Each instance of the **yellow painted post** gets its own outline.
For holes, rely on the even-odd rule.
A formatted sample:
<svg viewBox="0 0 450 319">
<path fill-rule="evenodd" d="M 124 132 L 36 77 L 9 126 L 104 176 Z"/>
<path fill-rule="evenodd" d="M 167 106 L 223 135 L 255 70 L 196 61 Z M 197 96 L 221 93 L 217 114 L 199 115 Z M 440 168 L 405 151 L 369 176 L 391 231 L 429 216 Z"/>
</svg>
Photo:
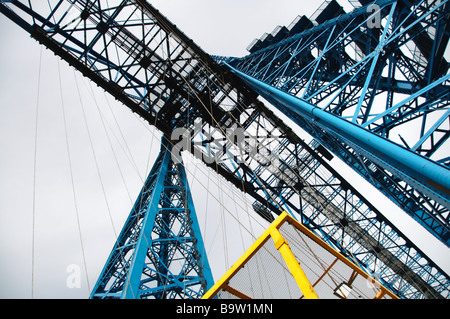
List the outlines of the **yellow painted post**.
<svg viewBox="0 0 450 319">
<path fill-rule="evenodd" d="M 306 299 L 320 299 L 299 264 L 291 250 L 286 240 L 282 236 L 278 229 L 274 227 L 270 234 L 274 241 L 276 249 L 280 252 L 298 285 Z"/>
</svg>

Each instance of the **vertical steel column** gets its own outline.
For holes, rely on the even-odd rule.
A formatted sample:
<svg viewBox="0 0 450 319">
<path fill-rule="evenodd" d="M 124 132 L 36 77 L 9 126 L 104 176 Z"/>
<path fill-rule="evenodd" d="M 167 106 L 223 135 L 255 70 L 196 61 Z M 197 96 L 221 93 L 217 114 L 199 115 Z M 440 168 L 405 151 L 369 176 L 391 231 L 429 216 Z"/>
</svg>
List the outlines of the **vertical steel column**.
<svg viewBox="0 0 450 319">
<path fill-rule="evenodd" d="M 161 151 L 111 253 L 92 293 L 90 298 L 121 298 L 126 299 L 149 298 L 167 299 L 176 298 L 200 298 L 213 284 L 213 278 L 206 254 L 183 163 L 173 163 L 171 151 L 172 147 L 169 141 L 163 136 Z"/>
</svg>

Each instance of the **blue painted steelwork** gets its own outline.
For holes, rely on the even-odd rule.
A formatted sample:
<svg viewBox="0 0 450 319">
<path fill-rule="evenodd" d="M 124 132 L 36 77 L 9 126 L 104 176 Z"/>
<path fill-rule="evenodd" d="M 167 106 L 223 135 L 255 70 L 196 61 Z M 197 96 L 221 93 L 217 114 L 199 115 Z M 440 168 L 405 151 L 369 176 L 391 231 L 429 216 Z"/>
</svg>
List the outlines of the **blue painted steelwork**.
<svg viewBox="0 0 450 319">
<path fill-rule="evenodd" d="M 141 191 L 91 294 L 90 298 L 118 298 L 127 299 L 150 298 L 200 298 L 214 283 L 207 257 L 183 164 L 173 162 L 171 154 L 171 145 L 167 138 L 163 137 L 161 151 Z"/>
<path fill-rule="evenodd" d="M 256 40 L 250 48 L 250 55 L 239 59 L 226 59 L 227 63 L 246 76 L 246 83 L 258 83 L 259 93 L 266 97 L 271 87 L 302 99 L 293 99 L 293 105 L 300 103 L 303 108 L 280 107 L 304 129 L 366 179 L 446 245 L 450 246 L 450 202 L 448 154 L 450 132 L 448 107 L 450 103 L 450 82 L 449 65 L 444 54 L 450 35 L 450 4 L 446 1 L 425 0 L 421 1 L 394 1 L 390 0 L 368 1 L 360 0 L 353 12 L 347 13 L 333 1 L 326 1 L 320 10 L 309 19 L 303 16 L 301 25 L 297 19 L 283 39 L 256 46 Z M 268 85 L 261 93 L 261 82 Z M 300 27 L 292 32 L 298 23 Z"/>
<path fill-rule="evenodd" d="M 417 189 L 440 202 L 443 206 L 450 207 L 450 170 L 443 166 L 427 158 L 417 154 L 358 126 L 305 101 L 244 74 L 227 65 L 229 68 L 264 98 L 295 120 L 299 116 L 311 122 L 351 146 L 373 162 L 381 166 L 385 166 L 396 175 L 411 184 Z M 437 219 L 431 219 L 425 220 L 416 215 L 412 216 L 428 229 L 434 231 L 438 226 L 446 244 L 450 246 L 450 230 Z M 294 112 L 298 116 L 291 116 Z"/>
<path fill-rule="evenodd" d="M 27 31 L 35 39 L 59 56 L 166 135 L 171 136 L 174 147 L 183 146 L 207 166 L 255 199 L 253 206 L 256 213 L 268 220 L 285 210 L 346 256 L 372 273 L 379 274 L 380 281 L 403 298 L 450 298 L 450 278 L 434 262 L 406 237 L 352 185 L 328 164 L 332 156 L 326 149 L 332 138 L 321 144 L 314 140 L 307 144 L 256 98 L 256 94 L 225 68 L 219 65 L 190 39 L 144 0 L 112 1 L 61 0 L 54 3 L 31 4 L 26 0 L 13 0 L 10 5 L 0 2 L 0 12 Z M 105 284 L 99 291 L 99 298 L 112 286 Z M 147 292 L 155 296 L 163 291 L 148 288 Z M 295 30 L 309 25 L 300 19 Z M 297 68 L 287 67 L 282 72 L 298 72 Z M 323 11 L 319 16 L 324 20 L 329 12 Z M 132 295 L 136 293 L 131 287 L 127 290 Z M 312 89 L 316 84 L 314 79 L 309 85 Z M 166 287 L 173 288 L 177 283 L 173 282 Z M 66 19 L 69 11 L 72 18 Z M 105 267 L 105 274 L 111 267 Z"/>
</svg>

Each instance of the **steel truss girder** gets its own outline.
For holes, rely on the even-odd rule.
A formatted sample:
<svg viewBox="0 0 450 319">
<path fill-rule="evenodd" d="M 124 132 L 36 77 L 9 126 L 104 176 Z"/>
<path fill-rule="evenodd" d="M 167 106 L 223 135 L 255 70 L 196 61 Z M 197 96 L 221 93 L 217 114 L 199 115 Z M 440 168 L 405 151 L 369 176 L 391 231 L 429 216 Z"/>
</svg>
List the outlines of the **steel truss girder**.
<svg viewBox="0 0 450 319">
<path fill-rule="evenodd" d="M 150 298 L 164 299 L 187 298 L 200 298 L 214 283 L 210 267 L 206 256 L 205 249 L 183 165 L 172 161 L 170 141 L 163 137 L 160 153 L 141 191 L 91 294 L 90 298 L 120 298 L 127 299 Z"/>
<path fill-rule="evenodd" d="M 311 122 L 314 126 L 331 135 L 338 141 L 344 141 L 343 147 L 351 146 L 355 150 L 381 167 L 386 167 L 407 182 L 431 197 L 437 197 L 444 206 L 447 202 L 439 197 L 440 193 L 429 193 L 428 187 L 420 185 L 428 183 L 450 189 L 450 171 L 426 158 L 420 157 L 414 158 L 414 154 L 409 151 L 375 135 L 324 111 L 311 104 L 254 79 L 236 70 L 229 66 L 229 68 L 245 81 L 252 88 L 267 100 L 292 118 L 299 124 L 303 124 L 305 120 Z M 416 214 L 412 216 L 436 234 L 441 235 L 440 239 L 447 239 L 450 235 L 447 225 L 439 220 L 439 216 L 422 214 Z M 410 176 L 414 177 L 413 181 Z"/>
<path fill-rule="evenodd" d="M 230 138 L 220 138 L 217 129 L 210 127 L 194 130 L 180 142 L 184 145 L 190 143 L 191 148 L 185 148 L 218 172 L 257 200 L 254 204 L 254 209 L 264 218 L 272 220 L 270 211 L 278 213 L 281 208 L 300 218 L 301 222 L 307 226 L 338 250 L 345 251 L 348 258 L 356 258 L 357 262 L 370 272 L 380 274 L 380 279 L 398 292 L 397 288 L 402 287 L 402 297 L 409 298 L 432 297 L 437 291 L 431 292 L 428 285 L 420 276 L 412 275 L 420 259 L 415 250 L 405 249 L 397 229 L 355 189 L 327 163 L 325 152 L 316 141 L 309 145 L 300 140 L 294 143 L 282 135 L 274 135 L 280 127 L 267 120 L 266 115 L 255 111 L 249 115 L 254 121 L 246 133 L 259 131 L 259 135 L 247 135 L 240 148 L 230 145 Z M 255 140 L 262 149 L 259 153 L 249 146 L 250 142 Z M 405 257 L 404 252 L 408 255 L 408 266 L 399 261 Z M 273 156 L 268 162 L 262 154 L 269 154 Z M 409 285 L 415 286 L 422 292 L 415 291 Z M 433 281 L 433 287 L 441 281 Z"/>
<path fill-rule="evenodd" d="M 329 153 L 318 144 L 306 144 L 256 98 L 255 94 L 213 60 L 147 2 L 143 1 L 108 1 L 108 5 L 101 1 L 57 1 L 48 12 L 48 5 L 41 8 L 35 3 L 31 9 L 28 1 L 14 1 L 10 4 L 0 4 L 0 11 L 27 31 L 37 40 L 69 63 L 150 123 L 172 138 L 175 149 L 182 146 L 237 187 L 255 198 L 254 209 L 267 219 L 285 209 L 349 258 L 353 259 L 368 271 L 379 274 L 383 283 L 404 298 L 449 297 L 449 277 L 409 240 L 351 185 L 328 164 Z M 63 18 L 71 9 L 76 12 L 68 22 Z M 235 140 L 235 135 L 245 137 Z M 236 130 L 243 133 L 233 135 Z"/>
<path fill-rule="evenodd" d="M 446 1 L 378 1 L 374 2 L 379 8 L 380 28 L 370 27 L 367 5 L 300 33 L 240 59 L 227 60 L 229 64 L 244 74 L 280 90 L 300 98 L 326 112 L 361 128 L 395 142 L 417 154 L 411 153 L 411 158 L 420 160 L 421 156 L 429 157 L 443 173 L 448 175 L 448 155 L 444 152 L 450 133 L 448 108 L 450 101 L 450 76 L 443 52 L 448 41 L 450 25 L 450 4 Z M 371 151 L 365 147 L 359 150 L 346 139 L 329 133 L 326 127 L 311 119 L 285 110 L 288 116 L 296 118 L 297 123 L 320 141 L 359 173 L 445 244 L 450 245 L 450 210 L 449 187 L 441 183 L 418 185 L 419 174 L 395 171 L 395 160 L 384 164 L 370 156 Z M 412 124 L 416 124 L 415 137 L 406 141 L 404 135 Z"/>
</svg>

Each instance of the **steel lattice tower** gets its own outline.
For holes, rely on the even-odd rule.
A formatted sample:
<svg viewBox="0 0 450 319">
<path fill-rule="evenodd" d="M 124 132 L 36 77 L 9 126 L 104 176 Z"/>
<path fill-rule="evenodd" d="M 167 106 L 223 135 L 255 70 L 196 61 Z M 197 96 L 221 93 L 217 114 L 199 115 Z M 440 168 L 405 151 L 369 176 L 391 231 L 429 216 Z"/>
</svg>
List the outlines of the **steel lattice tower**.
<svg viewBox="0 0 450 319">
<path fill-rule="evenodd" d="M 125 298 L 129 299 L 146 298 L 169 299 L 180 298 L 200 298 L 213 284 L 213 279 L 203 243 L 183 164 L 174 162 L 171 153 L 172 147 L 167 138 L 163 137 L 160 153 L 142 189 L 91 295 L 91 298 Z"/>
<path fill-rule="evenodd" d="M 329 161 L 335 154 L 362 175 L 448 246 L 449 173 L 446 156 L 439 153 L 448 138 L 448 65 L 443 56 L 449 35 L 449 1 L 375 1 L 376 7 L 364 1 L 355 4 L 355 10 L 346 14 L 335 1 L 327 2 L 313 19 L 300 18 L 288 28 L 278 28 L 250 47 L 250 56 L 239 58 L 211 57 L 145 0 L 104 1 L 72 0 L 53 1 L 50 5 L 14 0 L 0 2 L 0 11 L 30 34 L 34 38 L 162 132 L 166 137 L 160 154 L 97 284 L 91 297 L 197 297 L 209 285 L 210 277 L 183 168 L 168 159 L 168 149 L 177 154 L 181 146 L 255 200 L 253 207 L 256 213 L 268 220 L 285 210 L 343 254 L 371 273 L 377 273 L 381 282 L 402 298 L 449 298 L 450 278 L 405 236 L 352 185 L 330 165 Z M 414 120 L 422 121 L 419 138 L 402 146 L 391 139 L 391 130 Z M 259 94 L 287 115 L 315 138 L 311 143 L 306 143 L 257 98 Z M 182 257 L 187 268 L 170 270 L 169 256 L 178 249 L 168 247 L 176 241 L 168 237 L 179 230 L 184 240 L 191 243 Z M 198 289 L 190 292 L 189 281 Z"/>
</svg>

